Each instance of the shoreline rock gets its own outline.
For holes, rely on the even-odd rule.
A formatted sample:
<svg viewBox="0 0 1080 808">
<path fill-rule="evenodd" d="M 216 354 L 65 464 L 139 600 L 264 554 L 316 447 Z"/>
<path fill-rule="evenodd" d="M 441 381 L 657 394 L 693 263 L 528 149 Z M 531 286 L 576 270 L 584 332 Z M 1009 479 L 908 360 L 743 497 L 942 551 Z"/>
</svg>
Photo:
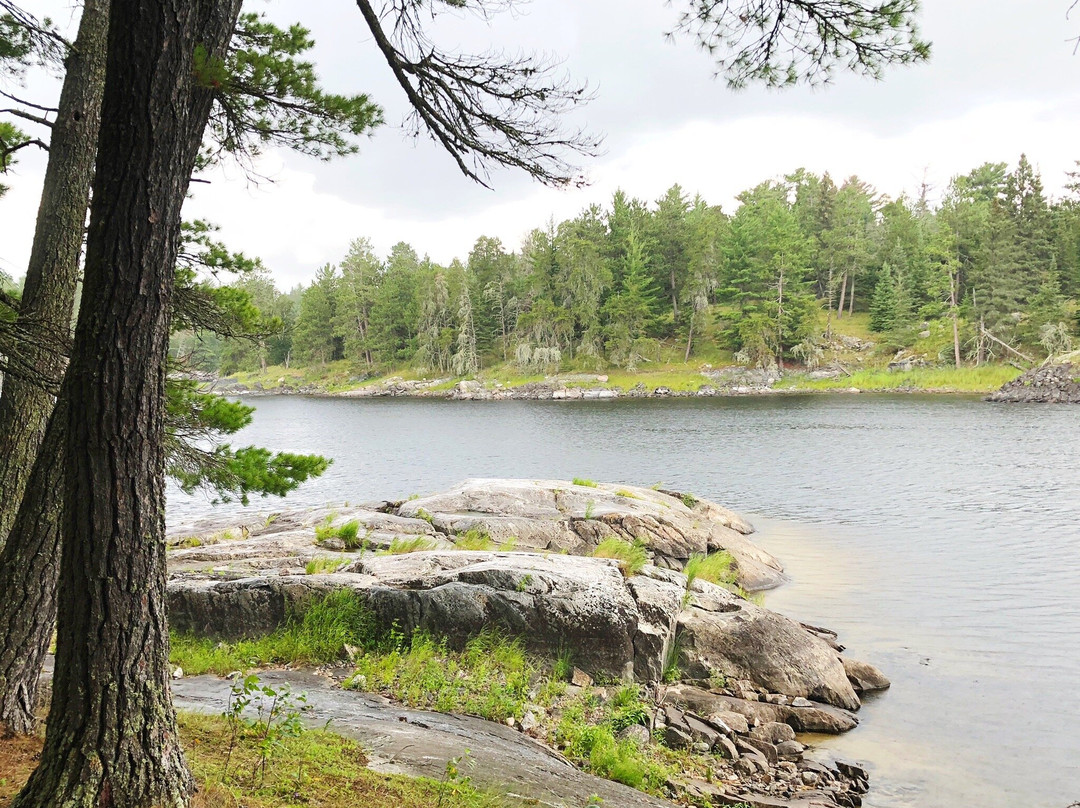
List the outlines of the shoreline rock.
<svg viewBox="0 0 1080 808">
<path fill-rule="evenodd" d="M 1013 381 L 1007 383 L 998 391 L 988 396 L 986 400 L 998 403 L 1067 403 L 1080 404 L 1080 363 L 1064 362 L 1053 364 L 1048 364 L 1030 369 Z"/>
<path fill-rule="evenodd" d="M 859 693 L 888 686 L 888 680 L 872 665 L 843 657 L 834 636 L 825 629 L 804 626 L 707 580 L 688 581 L 680 569 L 691 555 L 724 549 L 731 554 L 743 585 L 775 586 L 784 579 L 780 563 L 751 543 L 752 526 L 737 514 L 714 503 L 673 492 L 600 484 L 577 485 L 556 480 L 469 480 L 448 491 L 403 502 L 383 502 L 335 511 L 325 508 L 287 512 L 272 518 L 208 519 L 170 529 L 169 617 L 172 629 L 231 641 L 273 632 L 315 600 L 337 590 L 350 590 L 368 607 L 378 626 L 408 635 L 420 630 L 446 639 L 452 648 L 494 625 L 521 639 L 529 651 L 551 659 L 570 650 L 582 688 L 596 681 L 635 681 L 657 697 L 654 724 L 673 746 L 715 753 L 727 785 L 682 780 L 671 785 L 672 795 L 704 795 L 764 805 L 797 805 L 812 797 L 830 805 L 857 805 L 867 786 L 862 777 L 811 761 L 794 732 L 844 733 L 858 724 Z M 652 559 L 637 575 L 620 568 L 618 560 L 591 556 L 597 543 L 612 537 L 643 542 Z M 315 527 L 353 522 L 358 523 L 356 551 L 316 545 Z M 340 565 L 333 572 L 308 574 L 304 566 L 318 556 Z M 505 549 L 456 549 L 456 540 L 474 547 L 480 537 Z M 405 541 L 416 542 L 416 552 L 378 554 Z M 681 682 L 667 686 L 674 653 Z M 637 740 L 651 744 L 652 732 Z"/>
</svg>

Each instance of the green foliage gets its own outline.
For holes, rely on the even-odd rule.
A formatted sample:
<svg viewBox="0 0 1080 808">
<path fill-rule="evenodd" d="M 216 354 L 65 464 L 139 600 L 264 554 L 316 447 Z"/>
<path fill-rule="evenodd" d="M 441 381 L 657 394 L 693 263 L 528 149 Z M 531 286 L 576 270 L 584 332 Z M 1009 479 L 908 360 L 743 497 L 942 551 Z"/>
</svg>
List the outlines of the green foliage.
<svg viewBox="0 0 1080 808">
<path fill-rule="evenodd" d="M 585 487 L 594 488 L 598 487 L 598 484 L 593 480 L 584 478 L 574 477 L 572 481 L 574 485 Z"/>
<path fill-rule="evenodd" d="M 642 541 L 636 540 L 632 543 L 616 537 L 610 537 L 601 542 L 592 552 L 592 557 L 614 559 L 618 561 L 620 570 L 627 576 L 638 574 L 649 561 L 647 547 Z"/>
<path fill-rule="evenodd" d="M 318 456 L 287 453 L 273 453 L 266 449 L 251 446 L 235 449 L 220 443 L 207 450 L 201 446 L 238 431 L 250 422 L 253 408 L 220 396 L 198 392 L 195 382 L 173 379 L 167 386 L 167 413 L 166 444 L 169 473 L 186 493 L 202 488 L 214 492 L 218 501 L 238 500 L 247 505 L 251 494 L 284 496 L 302 483 L 325 472 L 331 461 Z"/>
<path fill-rule="evenodd" d="M 488 630 L 469 640 L 461 651 L 450 650 L 445 639 L 439 640 L 419 631 L 407 641 L 402 639 L 385 653 L 368 655 L 359 661 L 356 670 L 344 686 L 356 689 L 386 692 L 409 706 L 475 715 L 494 721 L 503 721 L 510 717 L 521 718 L 529 701 L 529 689 L 538 670 L 526 655 L 520 642 L 493 630 Z"/>
<path fill-rule="evenodd" d="M 248 808 L 279 808 L 300 803 L 327 808 L 352 808 L 361 804 L 368 808 L 429 808 L 435 804 L 445 808 L 496 808 L 505 804 L 501 798 L 478 790 L 466 782 L 445 782 L 387 774 L 369 769 L 365 752 L 358 743 L 323 729 L 281 734 L 274 746 L 272 764 L 266 767 L 265 775 L 253 787 L 247 774 L 261 768 L 262 747 L 259 728 L 240 718 L 235 725 L 229 717 L 179 712 L 178 723 L 187 758 L 199 787 L 200 806 L 244 806 Z"/>
<path fill-rule="evenodd" d="M 734 559 L 727 551 L 718 551 L 707 555 L 703 554 L 693 554 L 685 565 L 683 572 L 687 577 L 687 589 L 689 590 L 695 580 L 699 579 L 723 586 L 733 586 L 737 578 L 737 572 L 733 569 Z"/>
<path fill-rule="evenodd" d="M 1043 326 L 1065 324 L 1050 340 L 1057 346 L 1077 331 L 1075 298 L 1080 294 L 1080 204 L 1073 198 L 1048 202 L 1033 166 L 1023 157 L 1011 172 L 1005 164 L 987 164 L 952 181 L 937 211 L 925 200 L 887 199 L 856 176 L 837 182 L 802 169 L 746 190 L 730 215 L 673 185 L 654 205 L 617 191 L 606 208 L 593 204 L 574 218 L 533 229 L 515 253 L 493 238 L 479 237 L 466 260 L 438 266 L 401 242 L 386 256 L 376 255 L 366 239 L 356 239 L 338 266 L 324 266 L 310 285 L 285 295 L 264 286 L 255 270 L 238 283 L 264 318 L 254 347 L 238 347 L 231 337 L 223 345 L 191 347 L 224 371 L 259 368 L 262 383 L 323 381 L 328 388 L 343 389 L 380 375 L 429 377 L 434 392 L 452 389 L 458 376 L 476 377 L 487 385 L 538 382 L 551 373 L 607 373 L 607 385 L 694 392 L 708 382 L 699 369 L 737 361 L 766 368 L 794 361 L 809 369 L 852 358 L 835 336 L 885 334 L 889 346 L 923 352 L 929 361 L 952 361 L 951 326 L 955 317 L 963 361 L 1002 359 L 1004 349 L 979 334 L 979 326 L 1025 352 L 1044 353 Z M 920 344 L 920 333 L 944 318 L 949 320 L 948 345 Z M 301 363 L 314 371 L 264 367 L 271 358 L 278 364 Z M 859 332 L 868 319 L 875 332 L 863 334 Z"/>
<path fill-rule="evenodd" d="M 351 551 L 365 548 L 367 535 L 360 536 L 360 520 L 352 520 L 336 527 L 331 524 L 332 518 L 328 517 L 325 523 L 315 527 L 316 542 L 322 542 L 328 539 L 336 538 L 342 540 L 346 549 Z"/>
<path fill-rule="evenodd" d="M 470 528 L 470 529 L 454 537 L 454 543 L 457 549 L 462 550 L 484 551 L 495 549 L 495 543 L 486 531 L 478 528 Z"/>
<path fill-rule="evenodd" d="M 196 53 L 196 69 L 201 83 L 216 90 L 208 131 L 213 144 L 207 150 L 203 160 L 211 160 L 224 152 L 247 157 L 258 154 L 264 145 L 281 146 L 322 159 L 351 154 L 357 150 L 356 138 L 367 134 L 383 122 L 382 110 L 365 95 L 345 96 L 325 92 L 319 85 L 313 64 L 301 58 L 315 46 L 308 30 L 297 23 L 283 30 L 256 13 L 243 13 L 239 19 L 224 62 L 210 64 Z"/>
<path fill-rule="evenodd" d="M 345 645 L 367 648 L 374 647 L 381 637 L 372 614 L 351 590 L 337 590 L 320 599 L 310 601 L 302 611 L 293 613 L 281 629 L 261 638 L 227 643 L 186 634 L 172 634 L 170 661 L 192 675 L 210 672 L 221 675 L 273 664 L 300 664 L 315 665 L 329 662 L 339 658 Z"/>
<path fill-rule="evenodd" d="M 656 792 L 662 788 L 669 774 L 668 770 L 629 740 L 621 741 L 614 736 L 620 729 L 648 717 L 647 706 L 629 690 L 621 689 L 609 703 L 599 707 L 588 697 L 578 699 L 564 708 L 555 733 L 555 741 L 567 757 L 595 775 L 616 781 L 637 789 Z"/>
<path fill-rule="evenodd" d="M 690 493 L 683 493 L 680 498 L 682 502 L 687 508 L 692 509 L 698 504 L 699 500 L 695 496 Z"/>
<path fill-rule="evenodd" d="M 425 551 L 434 549 L 436 545 L 430 540 L 422 536 L 414 536 L 416 537 L 406 538 L 395 537 L 387 549 L 378 551 L 380 555 L 394 555 Z"/>
<path fill-rule="evenodd" d="M 349 563 L 348 559 L 321 556 L 311 559 L 305 566 L 305 573 L 309 575 L 332 573 L 336 571 L 342 566 Z"/>
</svg>

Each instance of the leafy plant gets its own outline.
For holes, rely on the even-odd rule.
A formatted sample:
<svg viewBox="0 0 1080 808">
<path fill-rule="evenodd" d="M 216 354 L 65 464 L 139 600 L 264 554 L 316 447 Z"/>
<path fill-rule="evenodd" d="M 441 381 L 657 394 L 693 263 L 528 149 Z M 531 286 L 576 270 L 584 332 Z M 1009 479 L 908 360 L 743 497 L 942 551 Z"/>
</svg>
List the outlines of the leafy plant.
<svg viewBox="0 0 1080 808">
<path fill-rule="evenodd" d="M 640 499 L 640 496 L 626 489 L 620 489 L 615 492 L 617 496 L 625 498 Z"/>
<path fill-rule="evenodd" d="M 232 684 L 226 710 L 223 714 L 229 724 L 230 736 L 224 769 L 223 779 L 227 779 L 230 762 L 240 735 L 245 730 L 252 735 L 258 755 L 252 769 L 250 782 L 252 788 L 261 788 L 265 779 L 268 764 L 273 756 L 283 748 L 284 739 L 298 737 L 306 730 L 299 715 L 307 700 L 306 694 L 293 695 L 288 682 L 276 687 L 262 683 L 257 675 L 249 675 Z M 254 704 L 257 711 L 256 718 L 248 720 L 244 719 L 244 713 Z"/>
<path fill-rule="evenodd" d="M 698 504 L 699 500 L 693 495 L 689 493 L 683 493 L 681 496 L 681 501 L 687 508 L 692 509 Z"/>
<path fill-rule="evenodd" d="M 590 479 L 584 478 L 574 477 L 572 481 L 573 485 L 592 488 L 597 488 L 598 484 L 594 481 Z"/>
<path fill-rule="evenodd" d="M 584 513 L 584 518 L 588 520 L 593 518 L 595 506 L 595 501 L 591 499 L 587 501 Z"/>
</svg>

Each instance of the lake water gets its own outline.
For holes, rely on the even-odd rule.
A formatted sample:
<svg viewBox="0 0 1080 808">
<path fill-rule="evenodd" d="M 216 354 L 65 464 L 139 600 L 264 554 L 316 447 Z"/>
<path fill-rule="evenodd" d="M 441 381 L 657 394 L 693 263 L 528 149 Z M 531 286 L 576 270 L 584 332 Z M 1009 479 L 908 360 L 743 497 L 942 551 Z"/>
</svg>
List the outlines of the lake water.
<svg viewBox="0 0 1080 808">
<path fill-rule="evenodd" d="M 455 402 L 427 400 L 259 398 L 254 422 L 235 442 L 334 457 L 328 474 L 289 496 L 287 505 L 393 498 L 436 491 L 468 477 L 501 476 L 593 479 L 649 486 L 659 481 L 745 512 L 758 527 L 757 541 L 785 563 L 792 582 L 766 595 L 766 605 L 794 617 L 838 630 L 852 655 L 875 663 L 892 678 L 893 688 L 863 706 L 861 727 L 841 738 L 821 739 L 821 745 L 843 757 L 867 762 L 873 776 L 867 806 L 937 808 L 1063 808 L 1080 799 L 1080 407 L 992 405 L 970 398 L 865 395 L 725 399 L 631 400 L 607 402 Z M 169 519 L 177 521 L 212 509 L 206 499 L 172 494 Z M 260 511 L 283 507 L 279 501 L 258 501 Z"/>
</svg>

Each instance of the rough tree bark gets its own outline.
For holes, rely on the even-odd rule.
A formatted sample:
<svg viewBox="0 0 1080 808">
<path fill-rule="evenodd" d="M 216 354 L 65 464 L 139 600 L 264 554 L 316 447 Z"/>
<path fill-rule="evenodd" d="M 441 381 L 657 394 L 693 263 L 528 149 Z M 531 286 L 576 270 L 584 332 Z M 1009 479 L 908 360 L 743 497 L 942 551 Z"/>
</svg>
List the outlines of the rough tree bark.
<svg viewBox="0 0 1080 808">
<path fill-rule="evenodd" d="M 61 347 L 68 342 L 76 290 L 85 221 L 100 121 L 105 69 L 105 47 L 108 28 L 108 0 L 85 0 L 77 37 L 66 60 L 66 71 L 50 142 L 50 152 L 17 324 L 25 338 L 9 349 L 21 354 L 19 362 L 49 383 L 58 384 L 64 368 Z M 52 394 L 34 381 L 9 375 L 0 394 L 0 547 L 11 529 L 53 405 Z"/>
<path fill-rule="evenodd" d="M 9 540 L 0 553 L 0 649 L 0 737 L 30 733 L 35 729 L 40 675 L 55 624 L 58 568 L 60 561 L 60 510 L 54 493 L 62 490 L 64 482 L 64 441 L 68 412 L 63 392 L 47 425 L 45 437 L 30 475 L 26 494 L 11 531 Z"/>
<path fill-rule="evenodd" d="M 85 287 L 68 378 L 67 460 L 58 607 L 58 648 L 51 709 L 40 763 L 12 808 L 174 808 L 185 805 L 193 787 L 179 743 L 169 689 L 165 589 L 163 417 L 170 304 L 183 201 L 210 107 L 216 70 L 239 12 L 240 0 L 112 0 L 104 102 L 87 251 Z"/>
</svg>

